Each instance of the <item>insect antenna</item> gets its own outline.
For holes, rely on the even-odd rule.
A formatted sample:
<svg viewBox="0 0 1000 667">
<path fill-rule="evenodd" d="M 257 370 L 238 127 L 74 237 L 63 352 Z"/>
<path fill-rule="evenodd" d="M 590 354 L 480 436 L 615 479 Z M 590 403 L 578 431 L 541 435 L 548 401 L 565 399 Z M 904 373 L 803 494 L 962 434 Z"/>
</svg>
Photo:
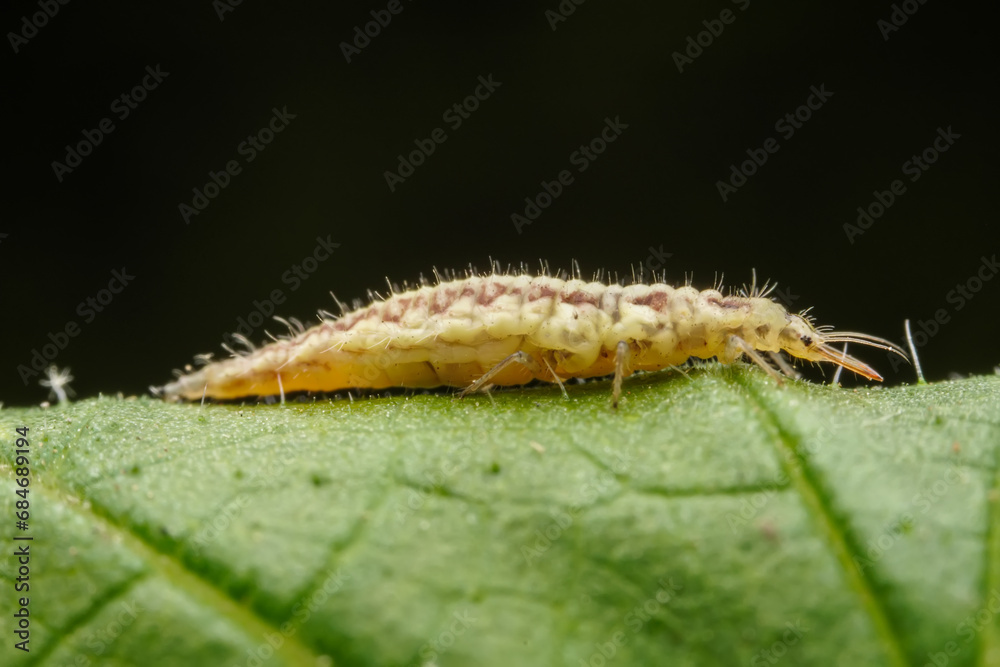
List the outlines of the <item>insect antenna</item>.
<svg viewBox="0 0 1000 667">
<path fill-rule="evenodd" d="M 888 340 L 855 332 L 839 332 L 835 331 L 827 334 L 821 334 L 817 332 L 816 343 L 810 348 L 825 360 L 843 367 L 869 379 L 881 381 L 882 377 L 872 368 L 860 360 L 833 347 L 829 344 L 838 342 L 851 343 L 883 349 L 896 354 L 909 362 L 909 358 L 901 348 Z"/>
<path fill-rule="evenodd" d="M 822 346 L 826 346 L 826 344 L 839 342 L 850 343 L 882 349 L 896 354 L 908 362 L 912 363 L 908 355 L 902 348 L 888 340 L 874 336 L 857 332 L 850 332 L 832 331 L 821 335 L 822 342 Z"/>
</svg>

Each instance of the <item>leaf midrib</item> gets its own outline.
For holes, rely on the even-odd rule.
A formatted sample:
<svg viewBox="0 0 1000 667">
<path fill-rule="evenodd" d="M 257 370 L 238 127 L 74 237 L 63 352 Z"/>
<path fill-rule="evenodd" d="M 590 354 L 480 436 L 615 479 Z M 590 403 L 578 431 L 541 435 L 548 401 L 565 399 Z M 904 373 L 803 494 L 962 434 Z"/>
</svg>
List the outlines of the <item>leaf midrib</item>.
<svg viewBox="0 0 1000 667">
<path fill-rule="evenodd" d="M 860 603 L 872 623 L 876 636 L 882 640 L 890 664 L 904 667 L 910 664 L 897 631 L 887 611 L 885 601 L 880 598 L 870 579 L 854 565 L 852 555 L 861 552 L 848 529 L 840 523 L 825 498 L 818 473 L 810 466 L 808 457 L 802 455 L 797 448 L 802 438 L 793 433 L 791 428 L 784 423 L 779 416 L 763 399 L 753 381 L 738 375 L 728 375 L 727 380 L 744 392 L 761 412 L 764 427 L 774 431 L 777 443 L 776 447 L 785 450 L 776 452 L 779 465 L 790 480 L 790 487 L 798 492 L 808 513 L 812 515 L 815 525 L 818 526 L 852 590 L 856 592 Z M 798 465 L 790 465 L 788 461 L 798 461 Z"/>
</svg>

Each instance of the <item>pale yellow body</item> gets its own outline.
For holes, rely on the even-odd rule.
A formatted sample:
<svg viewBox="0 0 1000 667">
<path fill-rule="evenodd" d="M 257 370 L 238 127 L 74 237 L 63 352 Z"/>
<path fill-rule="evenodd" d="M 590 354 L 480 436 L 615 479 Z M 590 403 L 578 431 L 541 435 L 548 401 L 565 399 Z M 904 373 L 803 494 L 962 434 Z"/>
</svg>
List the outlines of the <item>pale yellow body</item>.
<svg viewBox="0 0 1000 667">
<path fill-rule="evenodd" d="M 524 352 L 534 361 L 533 370 L 523 363 L 507 365 L 489 379 L 490 384 L 507 385 L 523 384 L 534 378 L 550 382 L 563 378 L 605 376 L 616 372 L 616 352 L 621 341 L 628 345 L 623 374 L 638 370 L 657 370 L 682 363 L 691 357 L 732 362 L 750 349 L 768 352 L 784 351 L 806 359 L 829 360 L 871 377 L 879 377 L 872 369 L 844 354 L 833 360 L 821 337 L 803 318 L 788 313 L 781 305 L 762 297 L 725 296 L 718 291 L 656 284 L 618 285 L 542 276 L 493 274 L 439 283 L 400 293 L 320 324 L 292 338 L 273 343 L 242 356 L 210 364 L 162 388 L 167 399 L 235 398 L 251 395 L 275 395 L 295 391 L 333 391 L 350 388 L 468 386 L 515 352 Z"/>
</svg>

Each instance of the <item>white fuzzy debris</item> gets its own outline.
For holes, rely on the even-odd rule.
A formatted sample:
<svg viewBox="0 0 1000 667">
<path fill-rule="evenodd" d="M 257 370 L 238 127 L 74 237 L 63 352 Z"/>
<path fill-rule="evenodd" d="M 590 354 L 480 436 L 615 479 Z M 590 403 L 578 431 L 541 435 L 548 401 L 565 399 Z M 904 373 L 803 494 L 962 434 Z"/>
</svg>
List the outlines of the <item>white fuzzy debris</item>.
<svg viewBox="0 0 1000 667">
<path fill-rule="evenodd" d="M 60 404 L 69 403 L 69 396 L 75 396 L 75 392 L 67 385 L 74 380 L 68 367 L 60 371 L 55 365 L 50 365 L 46 372 L 47 378 L 39 381 L 40 386 L 51 388 L 50 399 L 53 395 L 57 397 Z"/>
</svg>

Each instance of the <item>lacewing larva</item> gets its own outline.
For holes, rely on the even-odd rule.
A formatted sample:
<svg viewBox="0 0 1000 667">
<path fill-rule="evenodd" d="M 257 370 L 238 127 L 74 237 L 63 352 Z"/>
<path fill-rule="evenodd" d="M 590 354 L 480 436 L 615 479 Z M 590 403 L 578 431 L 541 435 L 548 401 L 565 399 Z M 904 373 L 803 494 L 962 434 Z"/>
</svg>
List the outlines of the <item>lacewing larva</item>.
<svg viewBox="0 0 1000 667">
<path fill-rule="evenodd" d="M 293 391 L 334 391 L 352 388 L 427 388 L 445 385 L 464 388 L 460 396 L 496 385 L 523 385 L 534 379 L 562 384 L 563 379 L 614 375 L 612 405 L 617 406 L 623 378 L 637 370 L 654 371 L 681 364 L 693 357 L 731 363 L 745 355 L 780 382 L 780 376 L 761 353 L 766 353 L 786 376 L 796 373 L 780 353 L 815 362 L 830 362 L 871 380 L 883 379 L 872 367 L 830 345 L 847 342 L 875 347 L 907 357 L 897 345 L 878 337 L 814 326 L 805 314 L 792 314 L 770 297 L 767 285 L 724 296 L 719 287 L 700 291 L 688 285 L 676 288 L 660 282 L 623 284 L 581 280 L 578 268 L 572 276 L 502 272 L 497 267 L 489 275 L 437 276 L 437 282 L 394 291 L 385 299 L 375 296 L 368 306 L 357 304 L 338 318 L 320 310 L 320 323 L 307 330 L 296 320 L 277 319 L 289 327 L 289 335 L 257 349 L 243 336 L 235 336 L 248 350 L 223 361 L 209 362 L 210 355 L 199 355 L 206 365 L 154 390 L 168 400 L 229 399 L 251 396 L 283 395 Z"/>
</svg>

